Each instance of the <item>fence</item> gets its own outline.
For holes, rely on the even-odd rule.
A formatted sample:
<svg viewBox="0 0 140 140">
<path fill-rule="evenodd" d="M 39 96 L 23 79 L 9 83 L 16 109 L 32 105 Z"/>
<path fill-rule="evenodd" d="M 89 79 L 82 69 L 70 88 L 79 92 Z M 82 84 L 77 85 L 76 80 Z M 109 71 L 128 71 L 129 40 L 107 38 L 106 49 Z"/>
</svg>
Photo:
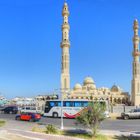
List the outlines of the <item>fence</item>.
<svg viewBox="0 0 140 140">
<path fill-rule="evenodd" d="M 110 106 L 110 112 L 113 113 L 117 113 L 128 112 L 133 109 L 136 109 L 138 107 L 134 106 L 128 106 L 122 105 L 119 105 L 115 106 Z"/>
</svg>

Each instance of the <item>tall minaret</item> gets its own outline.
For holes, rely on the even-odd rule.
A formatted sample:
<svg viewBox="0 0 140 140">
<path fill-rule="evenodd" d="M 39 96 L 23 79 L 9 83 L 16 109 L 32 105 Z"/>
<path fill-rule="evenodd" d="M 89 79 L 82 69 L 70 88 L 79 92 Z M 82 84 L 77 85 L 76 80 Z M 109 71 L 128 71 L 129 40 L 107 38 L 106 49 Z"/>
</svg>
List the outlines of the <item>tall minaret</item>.
<svg viewBox="0 0 140 140">
<path fill-rule="evenodd" d="M 69 33 L 70 27 L 68 22 L 69 12 L 67 3 L 65 1 L 63 8 L 62 14 L 63 18 L 62 33 L 62 40 L 61 44 L 62 52 L 62 59 L 61 74 L 61 88 L 62 90 L 66 90 L 70 89 L 70 71 L 69 68 L 70 70 L 69 66 L 70 68 L 69 64 L 70 66 L 69 62 L 70 64 L 69 59 L 69 47 L 70 49 Z"/>
<path fill-rule="evenodd" d="M 140 39 L 138 35 L 139 25 L 138 26 L 138 21 L 136 20 L 134 20 L 133 30 L 134 30 L 133 44 L 134 48 L 133 55 L 133 74 L 131 94 L 132 96 L 132 104 L 136 106 L 139 106 L 140 104 L 140 63 L 139 56 L 140 58 L 139 43 Z"/>
</svg>

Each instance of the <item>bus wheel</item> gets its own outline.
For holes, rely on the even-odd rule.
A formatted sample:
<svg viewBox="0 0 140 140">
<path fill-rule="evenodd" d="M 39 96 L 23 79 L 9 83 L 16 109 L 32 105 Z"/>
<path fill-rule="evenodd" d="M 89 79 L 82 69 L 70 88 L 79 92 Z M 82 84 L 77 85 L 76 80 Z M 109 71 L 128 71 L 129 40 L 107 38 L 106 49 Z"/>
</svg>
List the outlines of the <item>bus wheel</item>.
<svg viewBox="0 0 140 140">
<path fill-rule="evenodd" d="M 57 112 L 53 112 L 53 116 L 54 118 L 58 118 L 58 113 Z"/>
</svg>

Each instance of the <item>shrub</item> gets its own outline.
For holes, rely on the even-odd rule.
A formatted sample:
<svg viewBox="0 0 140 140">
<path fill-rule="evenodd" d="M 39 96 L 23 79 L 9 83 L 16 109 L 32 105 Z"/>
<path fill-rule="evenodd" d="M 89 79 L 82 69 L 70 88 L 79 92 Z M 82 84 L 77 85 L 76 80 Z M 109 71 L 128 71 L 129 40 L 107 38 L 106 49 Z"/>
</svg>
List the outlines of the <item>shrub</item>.
<svg viewBox="0 0 140 140">
<path fill-rule="evenodd" d="M 4 120 L 0 120 L 0 127 L 4 125 L 5 123 L 5 121 Z"/>
<path fill-rule="evenodd" d="M 49 134 L 56 134 L 58 132 L 57 128 L 54 128 L 56 127 L 50 124 L 46 126 L 46 133 Z"/>
</svg>

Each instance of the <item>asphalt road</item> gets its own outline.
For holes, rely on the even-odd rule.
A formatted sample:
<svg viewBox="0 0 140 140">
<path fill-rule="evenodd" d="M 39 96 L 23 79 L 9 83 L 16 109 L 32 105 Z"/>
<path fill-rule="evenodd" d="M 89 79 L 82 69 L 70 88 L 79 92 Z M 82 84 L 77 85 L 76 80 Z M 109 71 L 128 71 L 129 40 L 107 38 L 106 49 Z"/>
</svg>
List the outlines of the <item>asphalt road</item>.
<svg viewBox="0 0 140 140">
<path fill-rule="evenodd" d="M 41 125 L 48 124 L 52 124 L 56 126 L 60 127 L 61 121 L 61 119 L 59 118 L 55 119 L 57 118 L 52 118 L 42 117 L 42 119 L 38 122 L 32 122 L 20 121 L 16 121 L 15 119 L 15 115 L 11 114 L 0 114 L 0 119 L 5 119 L 9 122 L 10 126 L 7 127 L 11 127 L 18 128 L 23 127 L 21 128 L 25 129 L 29 130 L 30 129 L 38 123 Z M 100 126 L 101 129 L 104 130 L 111 130 L 128 131 L 139 131 L 140 129 L 140 119 L 132 120 L 112 120 L 108 119 L 108 120 L 103 121 Z M 77 125 L 75 123 L 77 122 L 73 119 L 64 119 L 64 127 L 67 128 L 85 128 L 81 125 Z"/>
</svg>

